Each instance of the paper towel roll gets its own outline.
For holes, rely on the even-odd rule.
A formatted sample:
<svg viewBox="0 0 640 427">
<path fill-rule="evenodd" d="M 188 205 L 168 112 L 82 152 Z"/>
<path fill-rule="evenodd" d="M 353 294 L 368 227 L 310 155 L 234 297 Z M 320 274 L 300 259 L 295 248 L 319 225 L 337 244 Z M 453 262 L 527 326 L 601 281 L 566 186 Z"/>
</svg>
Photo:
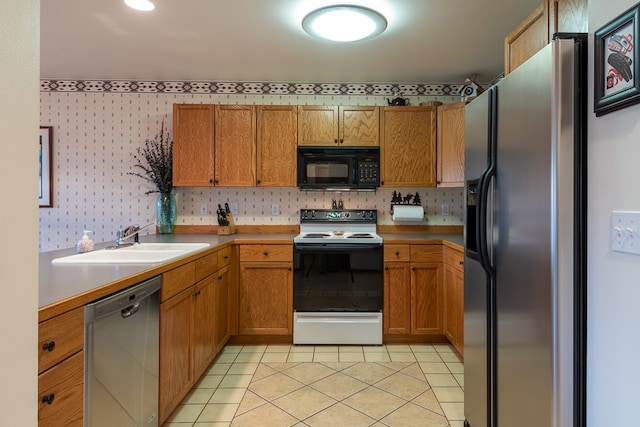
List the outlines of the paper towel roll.
<svg viewBox="0 0 640 427">
<path fill-rule="evenodd" d="M 424 217 L 424 209 L 422 206 L 414 205 L 394 205 L 393 208 L 393 212 L 392 221 L 408 221 L 415 222 L 422 221 Z"/>
</svg>

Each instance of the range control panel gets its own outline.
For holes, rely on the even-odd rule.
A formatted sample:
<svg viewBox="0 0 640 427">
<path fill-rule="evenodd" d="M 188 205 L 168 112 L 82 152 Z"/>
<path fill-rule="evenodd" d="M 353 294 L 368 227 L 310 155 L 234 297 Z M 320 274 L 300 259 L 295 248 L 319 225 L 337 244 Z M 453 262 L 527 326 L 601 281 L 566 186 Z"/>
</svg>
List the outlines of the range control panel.
<svg viewBox="0 0 640 427">
<path fill-rule="evenodd" d="M 300 209 L 300 222 L 338 222 L 343 223 L 347 222 L 356 223 L 377 223 L 377 210 L 373 209 L 345 209 L 341 210 L 331 209 Z"/>
</svg>

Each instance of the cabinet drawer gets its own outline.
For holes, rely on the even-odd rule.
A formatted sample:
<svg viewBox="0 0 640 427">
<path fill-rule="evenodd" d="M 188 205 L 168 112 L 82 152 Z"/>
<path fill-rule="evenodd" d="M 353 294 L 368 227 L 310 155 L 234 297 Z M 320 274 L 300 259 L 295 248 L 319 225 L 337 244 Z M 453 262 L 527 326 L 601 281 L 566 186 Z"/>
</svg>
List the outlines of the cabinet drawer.
<svg viewBox="0 0 640 427">
<path fill-rule="evenodd" d="M 443 261 L 442 248 L 441 243 L 436 245 L 411 245 L 411 262 L 437 262 L 441 263 Z"/>
<path fill-rule="evenodd" d="M 218 260 L 218 267 L 219 269 L 229 265 L 230 261 L 231 253 L 231 246 L 228 246 L 222 249 L 221 249 L 217 252 Z"/>
<path fill-rule="evenodd" d="M 212 274 L 218 270 L 218 252 L 214 252 L 195 260 L 195 282 L 199 281 L 208 276 Z"/>
<path fill-rule="evenodd" d="M 38 422 L 40 426 L 54 427 L 59 426 L 82 426 L 83 420 L 83 370 L 84 352 L 80 351 L 63 362 L 39 375 L 38 380 Z"/>
<path fill-rule="evenodd" d="M 195 283 L 195 261 L 194 261 L 171 270 L 162 274 L 162 286 L 160 292 L 160 301 L 162 302 L 174 296 Z"/>
<path fill-rule="evenodd" d="M 73 310 L 50 319 L 39 324 L 39 337 L 38 346 L 39 350 L 38 361 L 38 373 L 42 372 L 80 350 L 83 348 L 84 336 L 84 308 L 80 307 Z"/>
<path fill-rule="evenodd" d="M 384 244 L 384 262 L 397 261 L 410 261 L 410 245 L 402 244 L 394 245 L 396 244 Z"/>
<path fill-rule="evenodd" d="M 459 271 L 464 271 L 464 257 L 463 252 L 454 249 L 446 246 L 444 248 L 443 258 L 445 263 L 453 267 Z"/>
<path fill-rule="evenodd" d="M 292 261 L 292 245 L 240 245 L 240 261 Z"/>
</svg>

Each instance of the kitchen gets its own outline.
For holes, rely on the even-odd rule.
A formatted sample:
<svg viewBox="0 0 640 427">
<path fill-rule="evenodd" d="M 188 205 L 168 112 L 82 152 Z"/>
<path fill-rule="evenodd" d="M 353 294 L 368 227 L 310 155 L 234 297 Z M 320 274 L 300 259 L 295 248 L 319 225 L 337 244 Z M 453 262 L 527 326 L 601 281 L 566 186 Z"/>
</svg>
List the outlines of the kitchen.
<svg viewBox="0 0 640 427">
<path fill-rule="evenodd" d="M 633 107 L 612 115 L 597 119 L 590 117 L 591 129 L 590 159 L 599 158 L 590 162 L 590 180 L 598 182 L 595 189 L 591 181 L 590 206 L 590 258 L 591 262 L 590 278 L 593 301 L 590 307 L 590 319 L 597 317 L 599 321 L 590 323 L 590 376 L 589 392 L 593 400 L 589 412 L 593 425 L 614 424 L 623 424 L 629 411 L 625 409 L 633 404 L 634 388 L 634 374 L 624 371 L 624 366 L 630 366 L 626 361 L 637 351 L 637 344 L 633 339 L 630 343 L 624 336 L 632 330 L 619 326 L 636 322 L 631 304 L 638 290 L 631 286 L 634 270 L 633 259 L 623 255 L 607 255 L 608 241 L 608 211 L 625 207 L 632 210 L 637 208 L 636 200 L 624 196 L 633 193 L 628 177 L 611 176 L 609 167 L 599 159 L 605 159 L 623 169 L 628 157 L 617 153 L 636 153 L 638 148 L 631 144 L 633 136 L 622 132 L 625 123 L 634 123 L 638 107 Z M 608 10 L 612 5 L 590 2 L 590 30 L 599 27 L 618 13 Z M 24 212 L 30 212 L 29 204 L 25 201 L 25 209 L 18 215 L 8 217 L 13 223 L 26 225 L 19 228 L 22 233 L 14 235 L 13 230 L 7 230 L 6 238 L 19 245 L 25 237 L 23 231 L 29 228 L 29 218 L 33 222 L 33 213 L 24 217 Z M 16 258 L 16 265 L 22 265 L 34 256 L 19 246 L 11 248 L 27 257 Z M 7 161 L 12 181 L 18 175 L 28 181 L 28 174 L 11 168 Z M 621 11 L 630 6 L 629 2 L 618 2 L 616 9 Z M 10 298 L 6 301 L 21 301 L 25 290 L 21 290 L 20 298 Z M 157 127 L 141 134 L 141 138 L 155 132 Z M 609 188 L 619 188 L 619 196 L 607 190 Z M 147 208 L 145 202 L 143 206 L 132 205 L 131 210 Z M 129 204 L 124 202 L 122 212 L 129 212 Z M 7 308 L 9 313 L 17 314 L 12 305 Z M 105 236 L 115 227 L 105 227 Z M 21 280 L 28 268 L 21 268 Z M 611 347 L 622 350 L 611 353 Z M 613 314 L 609 307 L 618 307 Z M 618 393 L 612 393 L 611 386 L 617 389 Z M 139 194 L 139 191 L 132 191 L 131 196 Z M 617 283 L 613 290 L 608 284 Z M 114 209 L 122 207 L 119 202 Z M 16 339 L 7 331 L 8 337 Z M 11 400 L 8 394 L 5 403 Z M 13 270 L 7 263 L 8 271 Z M 630 131 L 637 134 L 637 129 Z M 610 364 L 611 357 L 615 362 Z"/>
</svg>

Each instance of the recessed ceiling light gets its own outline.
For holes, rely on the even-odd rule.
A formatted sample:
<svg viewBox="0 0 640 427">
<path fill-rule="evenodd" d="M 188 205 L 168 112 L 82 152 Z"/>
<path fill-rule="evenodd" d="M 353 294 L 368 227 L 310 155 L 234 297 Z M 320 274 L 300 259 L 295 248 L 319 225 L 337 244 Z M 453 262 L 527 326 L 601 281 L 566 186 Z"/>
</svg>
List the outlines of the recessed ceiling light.
<svg viewBox="0 0 640 427">
<path fill-rule="evenodd" d="M 360 6 L 348 5 L 336 5 L 318 9 L 307 14 L 302 21 L 302 26 L 304 30 L 312 36 L 340 42 L 350 42 L 374 37 L 382 33 L 387 28 L 387 22 L 384 16 L 374 10 Z"/>
<path fill-rule="evenodd" d="M 154 9 L 155 8 L 154 4 L 150 1 L 146 0 L 124 0 L 125 4 L 130 7 L 137 10 L 144 11 L 150 11 Z"/>
</svg>

